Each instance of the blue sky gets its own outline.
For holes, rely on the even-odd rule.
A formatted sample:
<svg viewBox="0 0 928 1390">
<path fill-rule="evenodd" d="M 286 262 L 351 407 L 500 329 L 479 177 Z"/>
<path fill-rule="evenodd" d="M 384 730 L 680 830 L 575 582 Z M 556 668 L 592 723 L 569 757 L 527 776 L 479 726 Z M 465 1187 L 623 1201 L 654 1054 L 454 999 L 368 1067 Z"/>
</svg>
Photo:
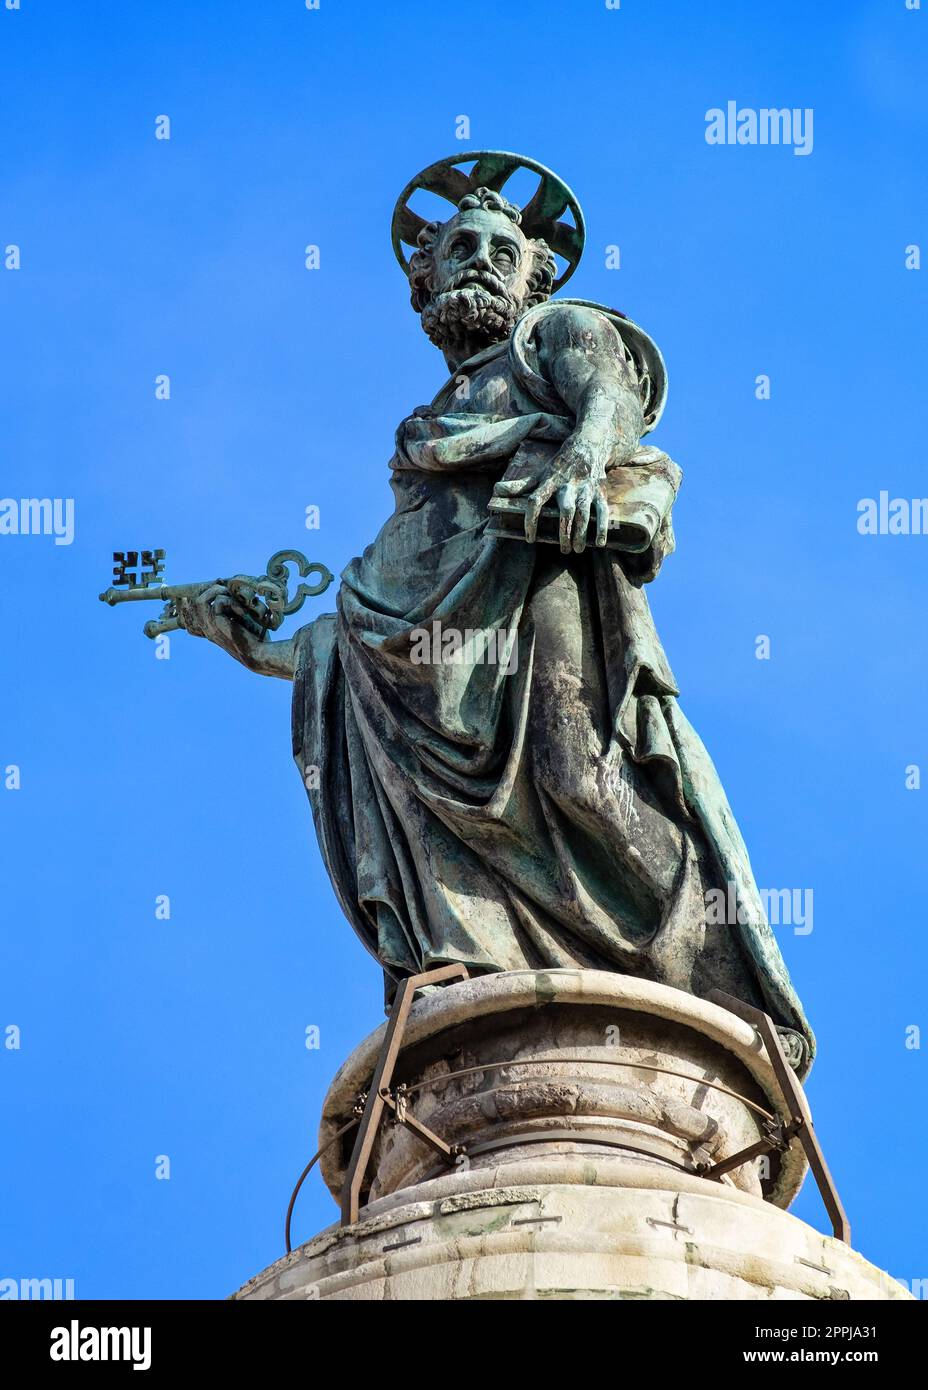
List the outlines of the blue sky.
<svg viewBox="0 0 928 1390">
<path fill-rule="evenodd" d="M 650 594 L 686 711 L 709 747 L 744 831 L 760 885 L 814 890 L 813 932 L 778 928 L 784 953 L 820 1041 L 809 1090 L 820 1136 L 864 1255 L 906 1280 L 928 1277 L 923 1193 L 927 1049 L 906 1048 L 906 1029 L 925 1026 L 927 790 L 906 790 L 906 766 L 927 770 L 928 536 L 858 535 L 859 499 L 925 495 L 924 273 L 905 270 L 905 246 L 928 241 L 924 177 L 926 14 L 889 0 L 822 5 L 623 0 L 452 5 L 223 0 L 24 1 L 0 12 L 0 247 L 20 246 L 21 269 L 0 271 L 2 495 L 74 497 L 75 540 L 0 535 L 0 767 L 21 767 L 21 789 L 0 789 L 0 1029 L 20 1028 L 20 1050 L 0 1049 L 0 1277 L 73 1277 L 78 1297 L 222 1297 L 279 1255 L 290 1186 L 311 1152 L 325 1088 L 344 1055 L 382 1019 L 381 975 L 342 919 L 322 867 L 289 744 L 289 686 L 252 676 L 209 645 L 179 634 L 163 662 L 139 630 L 148 611 L 100 606 L 114 548 L 164 546 L 172 581 L 261 569 L 273 550 L 295 544 L 337 572 L 371 540 L 392 506 L 386 470 L 396 423 L 442 384 L 443 364 L 416 324 L 388 239 L 393 199 L 417 169 L 466 147 L 516 149 L 554 167 L 575 189 L 587 214 L 588 251 L 567 292 L 620 307 L 655 336 L 668 361 L 671 397 L 655 438 L 685 469 L 676 515 L 678 547 Z M 741 106 L 813 108 L 814 148 L 707 145 L 705 112 L 732 99 Z M 332 1197 L 311 1178 L 294 1219 L 299 1240 L 336 1218 Z M 827 1230 L 810 1183 L 792 1210 Z M 171 401 L 154 399 L 160 373 L 171 375 Z M 171 116 L 171 141 L 153 138 L 160 114 Z M 159 894 L 171 896 L 171 921 L 155 920 Z M 306 506 L 320 507 L 321 529 L 305 531 Z M 320 246 L 320 269 L 303 267 L 308 243 Z M 604 266 L 609 244 L 621 246 L 621 270 Z M 770 400 L 755 399 L 757 375 L 770 376 Z M 171 1157 L 170 1181 L 154 1178 L 160 1154 Z M 319 1050 L 303 1046 L 307 1025 L 322 1030 Z M 755 659 L 757 635 L 770 637 L 770 660 Z M 454 138 L 459 115 L 470 117 L 471 140 Z"/>
</svg>

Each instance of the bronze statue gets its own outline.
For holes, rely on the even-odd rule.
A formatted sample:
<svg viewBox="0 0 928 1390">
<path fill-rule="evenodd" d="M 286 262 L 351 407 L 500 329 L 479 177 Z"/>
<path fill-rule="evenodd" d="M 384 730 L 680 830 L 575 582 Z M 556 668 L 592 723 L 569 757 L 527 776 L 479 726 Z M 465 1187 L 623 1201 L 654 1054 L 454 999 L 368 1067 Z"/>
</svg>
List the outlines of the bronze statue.
<svg viewBox="0 0 928 1390">
<path fill-rule="evenodd" d="M 583 243 L 583 218 L 571 191 L 543 166 L 511 154 L 470 152 L 433 164 L 406 187 L 394 215 L 394 243 L 424 330 L 444 355 L 451 376 L 430 403 L 401 421 L 390 466 L 395 508 L 378 537 L 341 575 L 336 613 L 318 617 L 287 640 L 274 640 L 222 582 L 177 598 L 176 617 L 191 633 L 208 638 L 254 671 L 293 680 L 293 753 L 308 787 L 321 850 L 342 909 L 392 984 L 432 965 L 461 961 L 473 972 L 583 966 L 640 975 L 701 996 L 716 987 L 771 1013 L 801 1074 L 811 1062 L 814 1040 L 767 922 L 741 836 L 708 754 L 677 704 L 678 689 L 652 622 L 645 590 L 674 546 L 670 511 L 680 474 L 666 454 L 640 443 L 659 421 L 667 389 L 662 357 L 649 336 L 619 312 L 581 300 L 550 297 L 575 269 Z M 454 210 L 445 222 L 425 222 L 408 205 L 417 187 L 444 195 Z M 539 190 L 523 209 L 507 200 L 502 188 L 520 167 L 539 174 Z M 734 922 L 707 921 L 706 895 L 715 889 L 738 903 Z"/>
</svg>

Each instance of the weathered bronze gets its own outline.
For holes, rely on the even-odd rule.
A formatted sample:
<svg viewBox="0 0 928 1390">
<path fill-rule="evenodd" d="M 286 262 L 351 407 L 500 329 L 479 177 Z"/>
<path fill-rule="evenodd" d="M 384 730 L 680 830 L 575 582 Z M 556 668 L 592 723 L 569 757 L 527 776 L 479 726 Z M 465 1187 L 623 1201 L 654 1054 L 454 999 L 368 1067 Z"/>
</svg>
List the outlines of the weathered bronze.
<svg viewBox="0 0 928 1390">
<path fill-rule="evenodd" d="M 647 334 L 615 309 L 550 295 L 576 266 L 583 242 L 582 215 L 570 189 L 542 166 L 502 152 L 470 152 L 432 165 L 403 191 L 394 218 L 394 244 L 425 332 L 443 354 L 451 375 L 432 401 L 401 421 L 390 466 L 396 508 L 376 539 L 342 574 L 336 613 L 319 617 L 282 642 L 257 629 L 229 583 L 175 596 L 171 617 L 256 671 L 293 680 L 293 754 L 309 791 L 322 854 L 344 913 L 385 972 L 389 995 L 403 979 L 444 964 L 461 963 L 471 973 L 576 966 L 638 975 L 704 997 L 717 988 L 772 1017 L 794 1068 L 805 1074 L 815 1043 L 765 915 L 740 832 L 707 752 L 677 705 L 678 688 L 654 627 L 644 588 L 674 548 L 671 508 L 681 474 L 664 452 L 641 444 L 665 407 L 666 377 L 661 354 Z M 440 194 L 452 204 L 447 221 L 424 221 L 408 205 L 418 187 Z M 503 195 L 505 182 L 520 168 L 540 175 L 539 192 L 521 209 Z M 721 891 L 738 906 L 734 921 L 707 923 L 706 894 Z"/>
<path fill-rule="evenodd" d="M 165 550 L 114 553 L 114 585 L 98 595 L 99 599 L 111 606 L 130 601 L 160 601 L 166 604 L 159 619 L 146 622 L 142 632 L 151 639 L 169 631 L 186 628 L 193 632 L 192 611 L 188 609 L 188 622 L 182 621 L 179 615 L 183 601 L 196 600 L 205 605 L 221 596 L 233 604 L 240 622 L 259 638 L 278 628 L 287 616 L 299 611 L 306 598 L 322 594 L 335 578 L 324 564 L 310 561 L 298 550 L 279 550 L 268 561 L 265 574 L 259 577 L 241 574 L 229 578 L 172 585 L 152 583 L 164 572 Z M 320 577 L 312 584 L 301 583 L 291 597 L 287 567 L 291 563 L 303 579 L 315 572 Z M 129 566 L 138 566 L 141 554 L 141 569 L 130 571 Z"/>
</svg>

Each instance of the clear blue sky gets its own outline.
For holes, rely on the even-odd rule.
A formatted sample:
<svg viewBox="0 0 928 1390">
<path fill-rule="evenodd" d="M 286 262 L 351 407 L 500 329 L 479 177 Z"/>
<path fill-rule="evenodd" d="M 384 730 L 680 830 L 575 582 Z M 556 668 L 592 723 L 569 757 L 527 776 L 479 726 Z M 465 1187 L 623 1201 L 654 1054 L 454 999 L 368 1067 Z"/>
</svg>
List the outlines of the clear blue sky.
<svg viewBox="0 0 928 1390">
<path fill-rule="evenodd" d="M 906 1049 L 906 1027 L 927 1026 L 926 789 L 905 790 L 905 766 L 927 768 L 928 536 L 859 536 L 859 498 L 925 495 L 925 275 L 904 269 L 904 247 L 928 240 L 923 172 L 927 16 L 895 0 L 766 4 L 686 0 L 459 5 L 235 0 L 22 0 L 18 12 L 0 6 L 1 246 L 20 245 L 21 270 L 0 270 L 2 495 L 75 498 L 76 539 L 0 535 L 1 764 L 22 767 L 21 790 L 1 790 L 0 1025 L 21 1028 L 21 1050 L 0 1050 L 0 1277 L 74 1277 L 78 1297 L 222 1297 L 281 1253 L 283 1216 L 293 1180 L 312 1151 L 323 1092 L 346 1052 L 382 1019 L 381 976 L 341 917 L 315 846 L 307 801 L 289 753 L 289 686 L 251 675 L 206 644 L 180 635 L 163 662 L 139 630 L 148 611 L 99 605 L 115 548 L 165 546 L 173 581 L 259 569 L 277 547 L 299 545 L 337 572 L 371 540 L 392 506 L 386 470 L 396 423 L 441 384 L 444 364 L 420 332 L 388 242 L 393 199 L 416 170 L 457 149 L 455 117 L 469 115 L 472 147 L 513 148 L 550 164 L 577 190 L 589 223 L 587 253 L 567 292 L 618 306 L 649 329 L 666 354 L 672 387 L 658 441 L 685 469 L 676 515 L 678 547 L 650 594 L 687 713 L 709 746 L 744 831 L 760 885 L 814 890 L 813 933 L 779 929 L 783 950 L 821 1043 L 809 1090 L 821 1137 L 865 1255 L 903 1279 L 928 1277 L 924 1192 L 927 1049 Z M 726 104 L 814 109 L 814 149 L 708 146 L 704 113 Z M 336 1218 L 332 1197 L 312 1179 L 294 1221 L 299 1240 Z M 812 1185 L 793 1210 L 827 1229 Z M 157 374 L 171 374 L 172 400 L 155 400 Z M 171 921 L 155 920 L 157 895 L 171 895 Z M 307 243 L 321 247 L 321 269 L 303 268 Z M 154 140 L 159 114 L 171 116 L 172 140 Z M 621 246 L 621 270 L 605 269 L 606 245 Z M 303 528 L 308 504 L 321 507 L 321 530 Z M 158 1154 L 171 1157 L 171 1181 L 155 1180 Z M 754 399 L 760 373 L 771 377 L 771 400 Z M 755 659 L 757 635 L 770 636 L 771 660 Z M 309 1024 L 322 1029 L 318 1052 L 303 1046 Z"/>
</svg>

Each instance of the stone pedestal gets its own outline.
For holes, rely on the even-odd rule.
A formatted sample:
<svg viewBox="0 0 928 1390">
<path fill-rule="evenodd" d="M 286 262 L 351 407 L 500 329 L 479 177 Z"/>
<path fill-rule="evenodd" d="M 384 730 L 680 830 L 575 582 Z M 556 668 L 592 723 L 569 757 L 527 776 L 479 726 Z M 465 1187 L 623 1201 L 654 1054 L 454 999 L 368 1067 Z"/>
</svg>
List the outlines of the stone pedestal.
<svg viewBox="0 0 928 1390">
<path fill-rule="evenodd" d="M 452 1167 L 405 1128 L 385 1120 L 375 1144 L 359 1222 L 347 1227 L 332 1226 L 243 1286 L 238 1299 L 276 1299 L 875 1299 L 908 1298 L 907 1291 L 840 1241 L 822 1235 L 784 1211 L 804 1180 L 805 1159 L 799 1146 L 755 1160 L 713 1182 L 698 1170 L 746 1147 L 761 1137 L 765 1115 L 787 1115 L 774 1076 L 753 1027 L 717 1006 L 664 986 L 607 972 L 558 970 L 497 973 L 434 991 L 413 1005 L 393 1083 L 403 1083 L 415 1118 L 467 1154 Z M 371 1079 L 386 1025 L 356 1048 L 336 1075 L 324 1105 L 320 1146 L 346 1122 Z M 329 1148 L 321 1164 L 326 1183 L 338 1199 L 354 1139 L 352 1130 Z"/>
</svg>

